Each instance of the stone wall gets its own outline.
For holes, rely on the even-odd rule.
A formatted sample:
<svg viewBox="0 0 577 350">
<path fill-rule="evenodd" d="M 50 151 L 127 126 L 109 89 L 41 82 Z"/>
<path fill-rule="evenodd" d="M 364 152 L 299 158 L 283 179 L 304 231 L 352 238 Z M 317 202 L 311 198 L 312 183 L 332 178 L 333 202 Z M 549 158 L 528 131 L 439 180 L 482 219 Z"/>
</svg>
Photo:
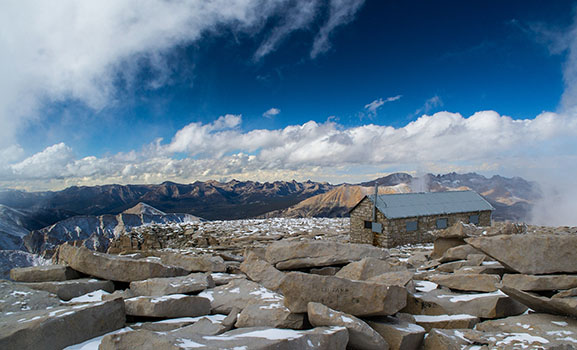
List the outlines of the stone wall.
<svg viewBox="0 0 577 350">
<path fill-rule="evenodd" d="M 350 213 L 350 241 L 353 243 L 362 243 L 378 245 L 371 229 L 364 229 L 364 221 L 372 221 L 373 204 L 366 196 Z M 381 223 L 385 223 L 388 221 L 381 212 L 377 210 L 377 221 Z"/>
<path fill-rule="evenodd" d="M 469 215 L 479 215 L 479 222 L 478 226 L 491 226 L 491 211 L 460 213 L 396 219 L 388 219 L 379 211 L 377 211 L 377 221 L 383 225 L 383 230 L 381 234 L 374 234 L 370 228 L 364 228 L 364 221 L 372 221 L 372 212 L 373 204 L 366 196 L 350 213 L 351 226 L 350 241 L 353 243 L 366 243 L 384 247 L 392 247 L 409 244 L 432 242 L 433 237 L 429 232 L 437 229 L 436 224 L 437 219 L 447 218 L 447 226 L 450 226 L 457 222 L 469 223 Z M 417 221 L 417 230 L 409 232 L 405 229 L 408 221 Z"/>
</svg>

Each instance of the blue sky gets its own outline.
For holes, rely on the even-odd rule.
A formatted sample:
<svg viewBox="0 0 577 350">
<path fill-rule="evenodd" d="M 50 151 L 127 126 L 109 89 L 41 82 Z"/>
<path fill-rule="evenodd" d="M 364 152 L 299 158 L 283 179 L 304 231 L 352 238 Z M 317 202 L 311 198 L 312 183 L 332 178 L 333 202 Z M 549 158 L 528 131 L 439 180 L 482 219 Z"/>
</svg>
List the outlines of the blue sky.
<svg viewBox="0 0 577 350">
<path fill-rule="evenodd" d="M 538 179 L 545 173 L 571 174 L 576 158 L 577 48 L 576 9 L 573 1 L 385 1 L 367 0 L 189 1 L 132 0 L 80 3 L 70 0 L 51 5 L 41 1 L 4 1 L 0 6 L 0 72 L 4 78 L 0 85 L 0 186 L 5 188 L 58 189 L 68 186 L 113 183 L 158 183 L 166 180 L 177 181 L 248 179 L 260 181 L 306 179 L 336 183 L 363 181 L 395 171 L 423 172 L 476 171 L 485 174 L 518 175 Z"/>
</svg>

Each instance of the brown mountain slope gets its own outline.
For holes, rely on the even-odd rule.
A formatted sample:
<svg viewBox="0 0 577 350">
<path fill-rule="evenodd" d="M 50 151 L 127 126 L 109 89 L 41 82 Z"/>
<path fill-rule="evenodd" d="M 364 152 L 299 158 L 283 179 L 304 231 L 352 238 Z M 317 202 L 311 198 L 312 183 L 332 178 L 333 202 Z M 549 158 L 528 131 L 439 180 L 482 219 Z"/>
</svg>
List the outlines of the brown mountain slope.
<svg viewBox="0 0 577 350">
<path fill-rule="evenodd" d="M 311 197 L 287 209 L 273 212 L 267 213 L 266 217 L 273 217 L 277 216 L 288 217 L 339 217 L 346 216 L 351 208 L 359 202 L 365 195 L 373 193 L 374 189 L 373 187 L 346 184 L 337 187 L 325 193 Z M 379 194 L 402 193 L 410 192 L 410 188 L 406 183 L 393 186 L 385 186 L 379 187 Z"/>
</svg>

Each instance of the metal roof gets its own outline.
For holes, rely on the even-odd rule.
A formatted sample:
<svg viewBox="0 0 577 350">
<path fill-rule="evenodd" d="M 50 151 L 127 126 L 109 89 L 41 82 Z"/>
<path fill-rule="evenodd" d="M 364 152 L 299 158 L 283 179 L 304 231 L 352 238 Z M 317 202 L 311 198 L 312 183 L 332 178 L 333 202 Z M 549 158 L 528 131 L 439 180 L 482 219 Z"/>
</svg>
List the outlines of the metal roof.
<svg viewBox="0 0 577 350">
<path fill-rule="evenodd" d="M 450 191 L 446 192 L 412 193 L 394 194 L 378 195 L 377 204 L 377 209 L 381 211 L 389 219 L 398 218 L 424 216 L 478 211 L 495 210 L 486 200 L 477 193 L 473 191 Z M 374 203 L 374 194 L 366 196 Z"/>
</svg>

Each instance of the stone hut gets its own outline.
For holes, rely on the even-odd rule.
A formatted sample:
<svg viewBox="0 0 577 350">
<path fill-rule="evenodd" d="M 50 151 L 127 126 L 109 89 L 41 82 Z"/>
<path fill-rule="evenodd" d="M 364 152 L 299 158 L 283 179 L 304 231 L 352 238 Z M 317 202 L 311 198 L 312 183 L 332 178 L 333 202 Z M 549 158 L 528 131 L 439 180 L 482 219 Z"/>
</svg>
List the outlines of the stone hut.
<svg viewBox="0 0 577 350">
<path fill-rule="evenodd" d="M 445 192 L 390 194 L 378 195 L 375 206 L 375 195 L 367 195 L 355 206 L 350 210 L 350 225 L 351 229 L 350 238 L 352 243 L 366 243 L 388 248 L 408 244 L 431 242 L 432 236 L 428 232 L 434 230 L 447 228 L 457 222 L 470 223 L 479 226 L 490 226 L 493 207 L 482 197 L 474 191 L 451 191 Z"/>
</svg>

